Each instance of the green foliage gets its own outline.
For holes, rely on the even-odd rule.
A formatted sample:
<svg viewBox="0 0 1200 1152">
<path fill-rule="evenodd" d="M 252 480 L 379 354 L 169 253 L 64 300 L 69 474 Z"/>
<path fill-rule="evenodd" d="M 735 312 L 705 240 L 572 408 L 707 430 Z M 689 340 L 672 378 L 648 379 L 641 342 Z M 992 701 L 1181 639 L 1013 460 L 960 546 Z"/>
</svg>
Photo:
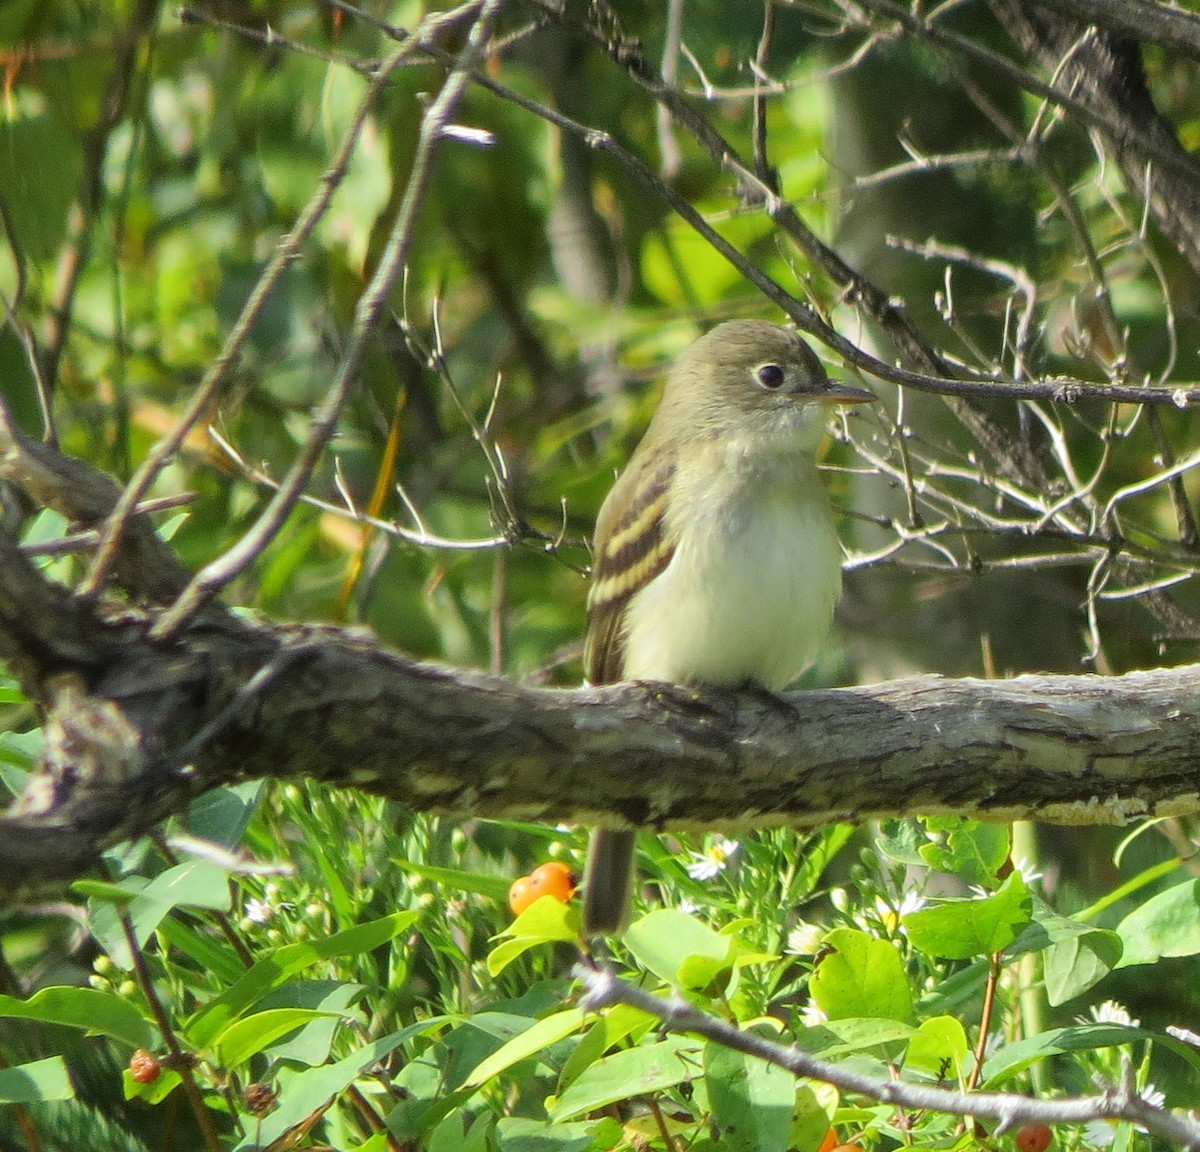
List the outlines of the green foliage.
<svg viewBox="0 0 1200 1152">
<path fill-rule="evenodd" d="M 617 1148 L 818 1152 L 830 1132 L 867 1150 L 1011 1148 L 1008 1135 L 834 1091 L 620 1005 L 593 1013 L 578 1006 L 579 911 L 547 896 L 511 919 L 504 902 L 510 881 L 546 858 L 581 867 L 583 832 L 480 821 L 461 828 L 314 784 L 244 785 L 200 796 L 164 839 L 120 847 L 58 902 L 6 910 L 0 925 L 0 1146 L 58 1150 L 324 1147 L 452 1152 L 576 1152 Z M 768 312 L 744 276 L 620 162 L 501 95 L 473 84 L 441 144 L 402 287 L 392 294 L 302 506 L 227 593 L 230 603 L 281 617 L 359 622 L 407 653 L 563 686 L 578 682 L 590 525 L 656 399 L 651 376 L 713 319 Z M 610 958 L 619 976 L 875 1079 L 1058 1096 L 1117 1081 L 1194 1108 L 1200 1057 L 1185 1029 L 1200 1007 L 1200 882 L 1172 878 L 1189 856 L 1181 829 L 1154 825 L 1127 843 L 1018 828 L 941 816 L 858 830 L 850 824 L 722 837 L 642 836 L 637 915 Z M 57 324 L 65 327 L 47 397 L 63 447 L 125 479 L 181 417 L 282 238 L 320 189 L 380 60 L 396 47 L 377 22 L 421 18 L 408 0 L 356 12 L 295 0 L 209 5 L 189 24 L 168 11 L 135 30 L 135 4 L 9 1 L 0 11 L 7 72 L 0 131 L 3 400 L 31 435 L 44 432 L 38 386 Z M 780 194 L 974 372 L 1021 367 L 1117 383 L 1145 372 L 1186 380 L 1200 373 L 1194 284 L 1078 126 L 1031 131 L 1042 109 L 1016 91 L 964 109 L 962 75 L 939 55 L 817 4 L 778 5 L 765 121 Z M 1171 500 L 1143 480 L 1194 444 L 1194 412 L 1165 412 L 1161 426 L 1099 399 L 1070 412 L 992 402 L 997 438 L 1064 467 L 1024 490 L 928 398 L 908 397 L 895 422 L 839 427 L 826 457 L 847 543 L 892 560 L 849 574 L 847 624 L 803 683 L 816 687 L 917 667 L 939 671 L 1133 666 L 1160 659 L 1164 629 L 1107 590 L 1117 548 L 1158 558 L 1185 608 L 1200 600 Z M 410 178 L 423 109 L 446 77 L 444 62 L 416 54 L 381 93 L 324 214 L 261 307 L 228 388 L 185 442 L 151 493 L 186 503 L 156 514 L 162 535 L 196 568 L 239 541 L 307 439 Z M 514 2 L 500 28 L 512 46 L 484 63 L 486 77 L 606 133 L 657 171 L 672 140 L 680 154 L 667 184 L 763 271 L 857 338 L 866 324 L 849 293 L 733 188 L 721 166 L 603 54 Z M 747 158 L 755 140 L 749 68 L 760 34 L 741 4 L 686 4 L 687 48 L 712 87 L 691 104 Z M 14 677 L 0 680 L 0 781 L 17 796 L 43 749 L 38 718 Z M 1126 1125 L 1055 1132 L 1061 1149 L 1150 1147 L 1146 1134 Z M 1181 77 L 1159 62 L 1183 137 L 1200 144 L 1200 112 Z M 660 6 L 617 5 L 654 60 L 663 48 Z M 48 510 L 23 523 L 26 547 L 60 544 L 72 526 Z M 57 550 L 37 560 L 52 579 L 73 586 L 88 557 Z M 937 173 L 875 173 L 933 151 L 946 155 Z M 997 126 L 1008 115 L 1031 142 L 1017 164 Z M 126 1065 L 141 1048 L 163 1065 L 148 1083 Z M 1080 497 L 1086 532 L 1062 519 L 1066 491 Z M 1079 257 L 1084 237 L 1099 254 L 1103 283 Z M 896 525 L 929 548 L 891 550 Z M 367 510 L 399 531 L 372 530 L 355 513 Z M 492 146 L 470 144 L 461 129 L 491 132 Z M 126 88 L 113 64 L 128 43 Z M 454 51 L 457 27 L 433 38 Z"/>
<path fill-rule="evenodd" d="M 578 912 L 546 896 L 510 922 L 498 876 L 516 871 L 522 831 L 481 826 L 474 838 L 424 819 L 408 824 L 361 800 L 378 820 L 373 850 L 339 869 L 340 912 L 323 890 L 324 854 L 313 842 L 295 841 L 294 872 L 270 877 L 204 864 L 165 865 L 115 884 L 86 883 L 95 938 L 113 945 L 94 965 L 91 988 L 51 987 L 26 1000 L 4 997 L 0 1012 L 109 1038 L 127 1055 L 135 1047 L 157 1051 L 165 1069 L 152 1085 L 125 1080 L 124 1094 L 157 1113 L 177 1092 L 185 1068 L 209 1100 L 223 1147 L 263 1148 L 297 1126 L 315 1122 L 333 1146 L 359 1147 L 371 1112 L 419 1147 L 619 1147 L 671 1133 L 689 1141 L 719 1131 L 721 1147 L 814 1151 L 832 1124 L 841 1139 L 882 1146 L 903 1137 L 895 1115 L 807 1085 L 761 1061 L 687 1034 L 662 1036 L 652 1016 L 621 1006 L 595 1016 L 570 1005 Z M 1141 1078 L 1200 1074 L 1200 1057 L 1188 1044 L 1130 1021 L 1069 1023 L 1020 1038 L 1021 986 L 1040 963 L 1047 995 L 1072 971 L 1077 998 L 1102 980 L 1120 955 L 1120 935 L 1052 911 L 1018 870 L 989 880 L 987 894 L 895 899 L 905 869 L 835 830 L 806 844 L 792 832 L 722 842 L 723 864 L 695 890 L 705 909 L 653 908 L 638 916 L 618 946 L 617 965 L 665 994 L 675 988 L 721 1019 L 885 1078 L 889 1064 L 917 1081 L 1018 1090 L 1056 1061 L 1065 1084 L 1114 1070 L 1114 1052 L 1134 1052 Z M 265 802 L 249 828 L 251 842 L 271 825 L 339 798 L 293 789 Z M 968 859 L 979 859 L 972 827 L 942 820 L 934 833 L 914 825 L 905 839 L 915 849 L 954 842 Z M 186 1063 L 171 1060 L 123 934 L 131 932 Z M 55 1056 L 40 1079 L 30 1073 L 24 1101 L 69 1095 L 65 1064 Z M 679 840 L 645 871 L 715 858 Z M 857 897 L 828 889 L 821 876 L 849 868 L 856 842 Z M 979 1013 L 989 996 L 998 1018 L 977 1071 Z M 953 1130 L 931 1113 L 913 1133 L 946 1147 Z M 584 837 L 573 834 L 538 850 L 579 861 Z M 274 1095 L 264 1116 L 251 1112 L 247 1089 L 264 1082 Z M 824 860 L 801 885 L 778 861 Z M 1089 966 L 1055 956 L 1064 946 L 1106 960 Z M 824 926 L 796 924 L 796 908 L 819 910 Z M 955 874 L 929 870 L 923 886 L 937 889 Z M 990 994 L 982 977 L 990 965 L 999 976 Z"/>
</svg>

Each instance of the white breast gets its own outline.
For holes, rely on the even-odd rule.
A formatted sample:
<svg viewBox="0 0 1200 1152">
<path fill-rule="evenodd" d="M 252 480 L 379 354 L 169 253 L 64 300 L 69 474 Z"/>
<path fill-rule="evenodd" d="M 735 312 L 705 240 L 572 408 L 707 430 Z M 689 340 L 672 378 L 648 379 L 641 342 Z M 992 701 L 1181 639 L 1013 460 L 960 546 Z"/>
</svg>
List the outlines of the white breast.
<svg viewBox="0 0 1200 1152">
<path fill-rule="evenodd" d="M 791 681 L 815 658 L 827 634 L 841 589 L 840 551 L 829 503 L 811 455 L 802 451 L 750 456 L 727 444 L 713 450 L 724 458 L 697 461 L 689 474 L 678 474 L 672 493 L 671 508 L 681 510 L 684 529 L 672 561 L 662 573 L 634 597 L 625 612 L 625 677 L 632 679 L 663 679 L 677 682 L 733 685 L 754 681 L 777 691 Z"/>
</svg>

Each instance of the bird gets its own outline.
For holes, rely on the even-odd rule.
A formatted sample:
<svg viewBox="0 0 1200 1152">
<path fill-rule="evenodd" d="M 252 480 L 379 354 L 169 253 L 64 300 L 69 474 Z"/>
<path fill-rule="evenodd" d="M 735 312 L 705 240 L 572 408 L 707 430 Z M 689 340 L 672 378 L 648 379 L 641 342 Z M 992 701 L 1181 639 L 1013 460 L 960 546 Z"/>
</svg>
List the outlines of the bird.
<svg viewBox="0 0 1200 1152">
<path fill-rule="evenodd" d="M 816 353 L 794 329 L 759 320 L 734 320 L 718 325 L 682 351 L 667 374 L 661 400 L 640 443 L 603 503 L 595 526 L 584 652 L 585 679 L 593 686 L 633 680 L 668 681 L 685 685 L 782 690 L 815 659 L 828 633 L 841 591 L 841 551 L 830 503 L 815 464 L 829 406 L 873 402 L 871 392 L 830 379 Z M 600 827 L 593 831 L 584 878 L 583 931 L 585 938 L 616 935 L 625 928 L 631 905 L 636 831 Z"/>
</svg>

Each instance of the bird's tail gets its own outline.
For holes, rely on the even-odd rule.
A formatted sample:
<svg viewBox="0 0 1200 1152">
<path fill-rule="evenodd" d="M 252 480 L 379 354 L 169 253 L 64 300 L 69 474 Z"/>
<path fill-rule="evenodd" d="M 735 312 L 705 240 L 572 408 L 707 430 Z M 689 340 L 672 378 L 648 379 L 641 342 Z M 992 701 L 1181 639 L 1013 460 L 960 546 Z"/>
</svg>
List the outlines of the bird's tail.
<svg viewBox="0 0 1200 1152">
<path fill-rule="evenodd" d="M 586 868 L 583 914 L 585 936 L 615 935 L 622 931 L 628 920 L 631 903 L 636 831 L 627 829 L 600 829 L 593 831 Z"/>
</svg>

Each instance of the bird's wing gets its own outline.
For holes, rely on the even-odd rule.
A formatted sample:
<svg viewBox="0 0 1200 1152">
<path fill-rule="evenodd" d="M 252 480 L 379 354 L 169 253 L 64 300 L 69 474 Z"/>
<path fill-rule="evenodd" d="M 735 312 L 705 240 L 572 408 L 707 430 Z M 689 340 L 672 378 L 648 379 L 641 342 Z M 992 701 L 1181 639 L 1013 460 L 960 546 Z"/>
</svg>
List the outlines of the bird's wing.
<svg viewBox="0 0 1200 1152">
<path fill-rule="evenodd" d="M 670 562 L 677 542 L 665 519 L 669 490 L 676 470 L 673 455 L 655 457 L 648 455 L 639 459 L 635 458 L 607 497 L 598 516 L 594 544 L 592 583 L 588 599 L 588 616 L 584 655 L 585 676 L 591 684 L 613 683 L 623 679 L 624 652 L 623 615 L 631 598 L 664 570 Z"/>
</svg>

